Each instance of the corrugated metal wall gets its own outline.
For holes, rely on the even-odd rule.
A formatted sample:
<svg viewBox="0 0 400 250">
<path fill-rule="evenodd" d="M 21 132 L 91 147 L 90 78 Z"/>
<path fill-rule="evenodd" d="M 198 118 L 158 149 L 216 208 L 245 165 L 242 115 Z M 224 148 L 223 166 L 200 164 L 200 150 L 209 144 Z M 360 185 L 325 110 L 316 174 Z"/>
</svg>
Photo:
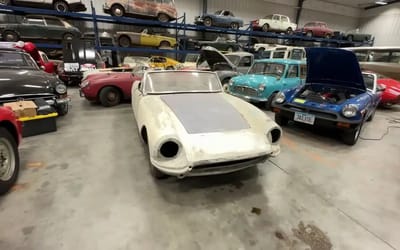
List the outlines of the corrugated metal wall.
<svg viewBox="0 0 400 250">
<path fill-rule="evenodd" d="M 375 37 L 375 46 L 400 46 L 400 3 L 368 10 L 363 13 L 362 17 L 360 22 L 361 32 L 372 33 Z"/>
</svg>

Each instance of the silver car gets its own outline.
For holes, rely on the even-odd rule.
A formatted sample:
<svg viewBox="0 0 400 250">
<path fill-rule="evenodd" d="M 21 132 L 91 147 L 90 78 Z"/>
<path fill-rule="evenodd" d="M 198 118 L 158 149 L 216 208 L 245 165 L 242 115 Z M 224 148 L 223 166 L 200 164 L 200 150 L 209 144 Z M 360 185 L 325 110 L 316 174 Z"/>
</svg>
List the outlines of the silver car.
<svg viewBox="0 0 400 250">
<path fill-rule="evenodd" d="M 55 9 L 56 11 L 63 12 L 73 11 L 74 12 L 86 11 L 86 7 L 82 0 L 27 0 L 0 0 L 0 4 L 7 5 L 11 5 L 27 7 L 34 7 L 51 9 Z"/>
</svg>

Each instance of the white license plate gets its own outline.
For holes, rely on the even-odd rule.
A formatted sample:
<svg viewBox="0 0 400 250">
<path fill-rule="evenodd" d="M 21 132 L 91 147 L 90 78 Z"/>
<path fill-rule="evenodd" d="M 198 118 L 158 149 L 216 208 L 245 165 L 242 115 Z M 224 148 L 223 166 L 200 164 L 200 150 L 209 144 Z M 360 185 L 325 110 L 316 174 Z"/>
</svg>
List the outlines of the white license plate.
<svg viewBox="0 0 400 250">
<path fill-rule="evenodd" d="M 294 121 L 300 122 L 308 124 L 313 125 L 315 121 L 315 116 L 310 114 L 299 112 L 295 112 Z"/>
</svg>

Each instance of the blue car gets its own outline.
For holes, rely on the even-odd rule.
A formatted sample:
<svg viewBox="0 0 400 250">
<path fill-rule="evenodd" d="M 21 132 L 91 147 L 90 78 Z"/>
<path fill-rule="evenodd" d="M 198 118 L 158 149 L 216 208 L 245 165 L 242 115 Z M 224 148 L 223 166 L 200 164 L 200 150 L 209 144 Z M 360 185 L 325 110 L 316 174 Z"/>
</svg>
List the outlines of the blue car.
<svg viewBox="0 0 400 250">
<path fill-rule="evenodd" d="M 340 134 L 344 143 L 350 145 L 356 144 L 364 123 L 373 119 L 377 106 L 380 101 L 383 88 L 377 84 L 376 78 L 370 73 L 362 73 L 356 57 L 353 52 L 341 49 L 325 48 L 306 48 L 307 58 L 307 75 L 305 84 L 295 88 L 280 92 L 276 95 L 272 104 L 273 110 L 275 114 L 275 121 L 282 126 L 286 125 L 289 121 L 293 121 L 314 126 L 318 126 L 336 129 Z"/>
<path fill-rule="evenodd" d="M 195 18 L 195 24 L 199 25 L 203 25 L 208 27 L 212 26 L 230 28 L 234 29 L 238 29 L 243 26 L 243 20 L 234 16 L 232 12 L 227 10 L 219 10 L 212 14 L 203 14 L 203 16 L 199 16 Z"/>
<path fill-rule="evenodd" d="M 243 75 L 232 78 L 228 87 L 224 86 L 228 93 L 246 100 L 250 102 L 263 103 L 268 110 L 275 95 L 280 91 L 298 86 L 305 81 L 306 67 L 306 62 L 304 61 L 288 59 L 262 59 L 257 61 L 256 59 L 246 75 Z"/>
</svg>

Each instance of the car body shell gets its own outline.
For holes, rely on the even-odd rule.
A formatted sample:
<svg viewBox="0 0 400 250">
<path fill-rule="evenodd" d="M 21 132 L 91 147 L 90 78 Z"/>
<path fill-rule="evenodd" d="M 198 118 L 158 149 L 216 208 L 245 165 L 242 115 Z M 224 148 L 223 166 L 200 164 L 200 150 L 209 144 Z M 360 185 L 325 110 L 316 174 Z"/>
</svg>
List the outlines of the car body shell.
<svg viewBox="0 0 400 250">
<path fill-rule="evenodd" d="M 243 20 L 234 16 L 232 12 L 228 10 L 218 10 L 220 11 L 216 11 L 214 14 L 208 13 L 204 14 L 195 18 L 195 24 L 200 25 L 204 25 L 204 20 L 209 17 L 212 21 L 212 26 L 221 27 L 231 27 L 233 23 L 234 24 L 237 24 L 238 27 L 243 27 Z"/>
<path fill-rule="evenodd" d="M 232 78 L 228 88 L 228 92 L 233 95 L 252 102 L 267 102 L 271 96 L 273 94 L 286 89 L 295 87 L 305 82 L 305 76 L 302 72 L 305 68 L 305 61 L 282 59 L 262 59 L 260 60 L 256 60 L 255 63 L 264 64 L 280 64 L 284 66 L 284 70 L 282 73 L 282 77 L 267 76 L 262 74 L 246 74 Z M 261 89 L 260 85 L 264 86 Z"/>
<path fill-rule="evenodd" d="M 203 48 L 209 46 L 213 47 L 221 51 L 228 51 L 230 52 L 237 51 L 241 50 L 241 45 L 239 44 L 234 40 L 227 39 L 224 37 L 218 37 L 214 40 L 210 41 L 198 41 L 198 44 L 200 48 Z"/>
<path fill-rule="evenodd" d="M 357 30 L 350 30 L 352 31 L 348 31 L 343 35 L 346 40 L 356 42 L 371 42 L 374 40 L 374 36 L 370 34 L 365 33 L 361 33 Z"/>
<path fill-rule="evenodd" d="M 174 1 L 170 1 L 169 3 L 161 3 L 160 1 L 144 0 L 106 0 L 104 6 L 103 4 L 103 9 L 105 13 L 111 14 L 111 10 L 114 5 L 119 5 L 123 7 L 126 14 L 132 15 L 138 17 L 148 17 L 156 19 L 161 14 L 166 14 L 169 18 L 169 20 L 175 20 L 177 17 L 177 12 Z"/>
<path fill-rule="evenodd" d="M 281 151 L 278 143 L 271 144 L 266 135 L 273 129 L 281 129 L 261 111 L 240 99 L 226 94 L 222 91 L 213 93 L 174 93 L 157 95 L 144 92 L 146 82 L 142 81 L 140 84 L 136 83 L 132 88 L 132 107 L 139 132 L 149 148 L 149 155 L 151 164 L 164 173 L 182 178 L 186 176 L 193 176 L 228 173 L 242 169 L 263 161 L 270 156 L 276 156 Z M 232 112 L 249 125 L 237 130 L 237 124 L 225 120 L 218 131 L 210 128 L 217 124 L 219 114 Z M 171 140 L 181 145 L 177 156 L 171 159 L 166 159 L 161 156 L 159 151 L 162 143 Z M 192 131 L 190 127 L 184 120 L 194 112 L 201 115 L 196 116 L 196 125 L 200 130 Z M 234 125 L 231 129 L 227 129 L 230 125 Z M 145 128 L 146 134 L 143 138 Z M 216 74 L 211 72 L 207 74 Z"/>
<path fill-rule="evenodd" d="M 11 108 L 7 107 L 0 107 L 0 127 L 2 127 L 9 131 L 15 140 L 16 144 L 19 145 L 22 139 L 22 124 L 17 118 Z"/>
<path fill-rule="evenodd" d="M 386 107 L 390 107 L 393 105 L 400 104 L 400 81 L 386 77 L 387 76 L 378 75 L 378 79 L 377 80 L 378 84 L 385 88 L 385 89 L 382 94 L 382 98 L 380 103 L 381 105 Z"/>
<path fill-rule="evenodd" d="M 54 0 L 14 0 L 10 1 L 13 5 L 27 7 L 33 7 L 44 8 L 53 9 L 54 7 Z M 82 1 L 83 0 L 63 0 L 68 6 L 69 11 L 78 12 L 82 11 L 86 11 L 87 9 L 85 5 Z"/>
<path fill-rule="evenodd" d="M 81 35 L 79 29 L 73 26 L 63 19 L 57 17 L 42 15 L 26 15 L 23 20 L 19 23 L 12 23 L 0 24 L 0 30 L 2 35 L 2 39 L 6 41 L 18 41 L 19 39 L 56 40 L 62 40 L 69 36 L 79 38 Z M 7 37 L 7 32 L 13 32 L 17 34 L 17 37 L 9 35 Z"/>
<path fill-rule="evenodd" d="M 306 83 L 297 87 L 283 91 L 286 97 L 284 103 L 279 104 L 274 101 L 272 104 L 274 112 L 279 114 L 292 121 L 297 111 L 299 112 L 315 116 L 314 126 L 318 126 L 338 129 L 348 131 L 356 129 L 369 118 L 373 115 L 381 99 L 381 94 L 378 88 L 376 76 L 374 76 L 373 88 L 369 89 L 365 85 L 357 59 L 353 53 L 339 49 L 317 48 L 307 48 L 307 65 L 308 69 Z M 311 100 L 307 100 L 297 97 L 298 93 L 308 87 L 312 87 L 316 91 L 321 91 L 325 88 L 334 89 L 340 89 L 342 92 L 347 91 L 352 91 L 355 95 L 341 103 L 322 103 Z M 355 116 L 350 118 L 345 117 L 342 113 L 343 108 L 347 105 L 357 105 L 357 112 Z"/>
<path fill-rule="evenodd" d="M 177 44 L 176 38 L 165 36 L 153 34 L 149 34 L 145 32 L 138 33 L 136 32 L 125 32 L 119 31 L 121 32 L 116 32 L 116 39 L 118 42 L 120 38 L 124 36 L 129 37 L 131 45 L 147 46 L 152 47 L 158 47 L 162 46 L 162 43 L 165 42 L 169 44 L 169 47 L 175 47 Z"/>
<path fill-rule="evenodd" d="M 152 69 L 167 69 L 169 70 L 176 69 L 179 67 L 180 63 L 177 61 L 171 58 L 160 56 L 151 56 L 149 59 L 148 63 L 147 61 L 148 66 Z"/>
<path fill-rule="evenodd" d="M 280 32 L 295 31 L 297 27 L 297 24 L 291 22 L 289 17 L 284 15 L 277 14 L 273 14 L 253 21 L 251 23 L 253 30 L 263 30 Z M 262 27 L 267 27 L 265 28 Z"/>
<path fill-rule="evenodd" d="M 131 72 L 98 72 L 89 75 L 85 78 L 82 81 L 80 89 L 81 95 L 90 101 L 98 101 L 100 92 L 103 88 L 108 87 L 113 87 L 118 89 L 122 95 L 122 98 L 126 100 L 131 98 L 131 91 L 132 85 L 134 81 L 139 80 L 140 82 L 141 77 L 135 75 Z"/>
<path fill-rule="evenodd" d="M 328 27 L 327 23 L 318 21 L 313 21 L 315 22 L 309 22 L 304 25 L 303 28 L 296 30 L 296 33 L 300 33 L 304 35 L 310 34 L 314 37 L 332 37 L 334 33 L 334 31 Z"/>
</svg>

